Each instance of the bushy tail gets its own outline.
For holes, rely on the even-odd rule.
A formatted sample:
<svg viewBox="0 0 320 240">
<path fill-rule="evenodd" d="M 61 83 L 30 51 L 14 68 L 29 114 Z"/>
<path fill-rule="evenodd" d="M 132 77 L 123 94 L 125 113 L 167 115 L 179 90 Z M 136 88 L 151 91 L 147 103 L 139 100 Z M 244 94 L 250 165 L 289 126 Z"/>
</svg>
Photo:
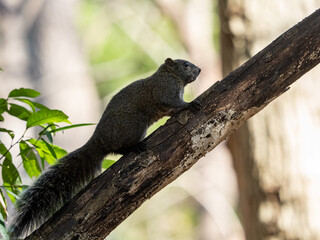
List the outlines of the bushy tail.
<svg viewBox="0 0 320 240">
<path fill-rule="evenodd" d="M 71 153 L 59 160 L 57 164 L 51 167 L 35 181 L 33 185 L 23 192 L 16 204 L 16 209 L 11 226 L 9 228 L 9 233 L 12 240 L 18 239 L 20 237 L 24 237 L 47 220 L 52 215 L 58 210 L 79 191 L 93 178 L 95 177 L 101 168 L 101 162 L 103 158 L 99 159 L 92 159 L 94 156 L 88 156 L 88 152 L 82 151 L 80 149 Z"/>
</svg>

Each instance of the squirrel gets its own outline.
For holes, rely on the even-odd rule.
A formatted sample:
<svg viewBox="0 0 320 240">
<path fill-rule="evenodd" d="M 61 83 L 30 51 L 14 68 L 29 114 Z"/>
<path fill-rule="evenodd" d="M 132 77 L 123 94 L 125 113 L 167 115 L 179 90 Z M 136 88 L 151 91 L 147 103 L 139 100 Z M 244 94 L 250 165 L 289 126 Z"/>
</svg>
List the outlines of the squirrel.
<svg viewBox="0 0 320 240">
<path fill-rule="evenodd" d="M 9 232 L 11 239 L 15 239 L 25 236 L 38 227 L 57 211 L 69 200 L 100 173 L 102 161 L 107 154 L 114 153 L 125 154 L 132 151 L 139 152 L 146 150 L 147 148 L 146 144 L 142 141 L 146 134 L 148 127 L 161 118 L 165 116 L 170 116 L 179 111 L 185 109 L 190 109 L 198 112 L 201 108 L 200 103 L 196 100 L 188 103 L 183 100 L 184 87 L 195 80 L 200 73 L 201 69 L 190 62 L 180 59 L 174 60 L 167 58 L 154 74 L 147 78 L 135 81 L 124 88 L 111 99 L 104 112 L 93 134 L 86 144 L 62 158 L 41 175 L 31 186 L 22 193 L 16 203 L 16 211 L 13 217 L 13 221 L 9 228 Z"/>
</svg>

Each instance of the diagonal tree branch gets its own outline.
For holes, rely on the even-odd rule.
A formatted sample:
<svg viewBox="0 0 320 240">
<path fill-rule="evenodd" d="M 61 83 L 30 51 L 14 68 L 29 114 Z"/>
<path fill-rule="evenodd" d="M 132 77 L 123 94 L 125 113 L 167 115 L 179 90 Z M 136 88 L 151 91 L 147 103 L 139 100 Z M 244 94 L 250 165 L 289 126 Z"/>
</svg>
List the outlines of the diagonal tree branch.
<svg viewBox="0 0 320 240">
<path fill-rule="evenodd" d="M 103 239 L 126 218 L 144 202 L 187 170 L 203 156 L 239 128 L 242 123 L 264 108 L 267 104 L 289 89 L 290 85 L 320 62 L 320 9 L 290 29 L 252 58 L 221 81 L 215 84 L 198 98 L 204 109 L 194 114 L 188 111 L 180 112 L 167 121 L 167 123 L 146 139 L 149 150 L 138 155 L 131 153 L 123 157 L 109 169 L 95 179 L 50 219 L 26 239 L 66 240 Z"/>
</svg>

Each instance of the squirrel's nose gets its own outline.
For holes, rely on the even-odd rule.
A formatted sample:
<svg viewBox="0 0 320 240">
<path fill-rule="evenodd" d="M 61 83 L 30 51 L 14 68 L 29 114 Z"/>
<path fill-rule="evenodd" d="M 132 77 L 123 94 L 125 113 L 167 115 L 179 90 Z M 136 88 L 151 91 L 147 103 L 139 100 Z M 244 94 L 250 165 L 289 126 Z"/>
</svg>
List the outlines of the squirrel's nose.
<svg viewBox="0 0 320 240">
<path fill-rule="evenodd" d="M 197 68 L 199 74 L 201 71 L 201 69 L 199 68 Z"/>
</svg>

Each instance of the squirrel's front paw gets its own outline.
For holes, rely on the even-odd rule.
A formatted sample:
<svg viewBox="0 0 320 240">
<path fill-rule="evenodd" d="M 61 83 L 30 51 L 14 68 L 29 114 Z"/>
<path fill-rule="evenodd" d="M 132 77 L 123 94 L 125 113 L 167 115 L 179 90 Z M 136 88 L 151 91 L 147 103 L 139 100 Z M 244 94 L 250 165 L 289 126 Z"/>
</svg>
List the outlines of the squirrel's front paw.
<svg viewBox="0 0 320 240">
<path fill-rule="evenodd" d="M 200 111 L 202 107 L 199 101 L 197 100 L 195 100 L 189 103 L 189 107 L 192 111 L 197 112 L 195 111 Z"/>
</svg>

